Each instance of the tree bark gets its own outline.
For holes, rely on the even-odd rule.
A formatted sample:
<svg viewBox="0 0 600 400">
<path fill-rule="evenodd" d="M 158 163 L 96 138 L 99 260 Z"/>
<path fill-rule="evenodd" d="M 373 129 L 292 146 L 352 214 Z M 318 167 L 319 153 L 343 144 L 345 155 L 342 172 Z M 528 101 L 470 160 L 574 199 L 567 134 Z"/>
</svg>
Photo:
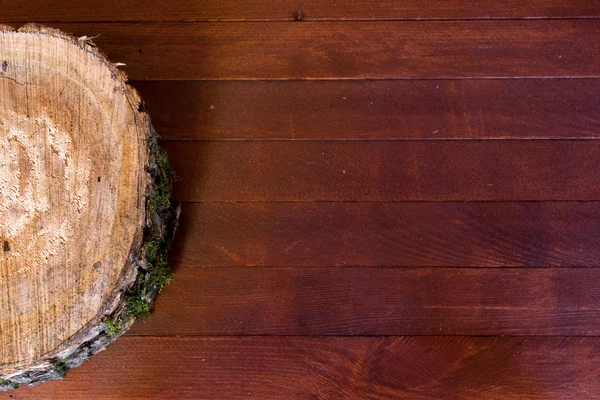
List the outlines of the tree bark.
<svg viewBox="0 0 600 400">
<path fill-rule="evenodd" d="M 126 75 L 106 58 L 87 37 L 77 38 L 47 27 L 27 25 L 17 29 L 0 25 L 0 243 L 0 391 L 62 377 L 67 371 L 103 349 L 130 326 L 135 319 L 148 315 L 154 297 L 171 278 L 166 256 L 177 225 L 178 209 L 170 200 L 172 173 L 140 96 L 130 85 Z"/>
</svg>

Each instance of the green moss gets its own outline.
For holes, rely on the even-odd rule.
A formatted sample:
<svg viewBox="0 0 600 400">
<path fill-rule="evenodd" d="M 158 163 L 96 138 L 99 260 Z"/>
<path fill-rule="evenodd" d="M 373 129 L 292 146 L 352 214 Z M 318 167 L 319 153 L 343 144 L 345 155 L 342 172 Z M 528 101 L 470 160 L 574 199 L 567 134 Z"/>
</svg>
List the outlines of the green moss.
<svg viewBox="0 0 600 400">
<path fill-rule="evenodd" d="M 62 377 L 65 377 L 70 367 L 67 360 L 57 359 L 54 363 L 54 369 L 57 374 Z"/>
<path fill-rule="evenodd" d="M 158 175 L 156 178 L 156 194 L 151 198 L 149 207 L 152 217 L 162 216 L 166 213 L 170 213 L 172 204 L 171 203 L 171 188 L 173 172 L 169 164 L 167 154 L 157 145 L 155 144 L 153 153 L 158 170 Z"/>
<path fill-rule="evenodd" d="M 171 190 L 174 174 L 169 164 L 167 154 L 158 144 L 156 136 L 150 135 L 148 144 L 154 163 L 154 167 L 151 171 L 154 182 L 152 195 L 147 201 L 147 205 L 151 223 L 145 232 L 144 240 L 141 250 L 141 255 L 145 262 L 144 271 L 140 271 L 137 281 L 130 288 L 126 300 L 126 318 L 145 318 L 150 315 L 151 301 L 158 292 L 173 279 L 173 274 L 167 262 L 167 254 L 177 226 L 177 207 L 171 201 Z M 109 335 L 113 330 L 107 321 L 107 331 Z"/>
<path fill-rule="evenodd" d="M 20 385 L 18 383 L 10 381 L 11 380 L 3 381 L 5 380 L 0 380 L 0 385 L 7 385 L 14 389 L 18 389 Z"/>
<path fill-rule="evenodd" d="M 154 154 L 156 161 L 157 166 L 159 167 L 160 171 L 166 175 L 171 176 L 173 175 L 173 171 L 169 163 L 168 158 L 165 151 L 161 148 L 156 147 L 158 148 L 157 149 L 154 153 Z"/>
<path fill-rule="evenodd" d="M 14 389 L 15 389 L 19 388 L 19 384 L 11 381 L 10 380 L 6 380 L 0 379 L 0 386 L 9 386 Z"/>
<path fill-rule="evenodd" d="M 17 389 L 19 386 L 19 384 L 14 382 L 8 381 L 3 380 L 5 379 L 0 379 L 0 386 L 9 386 L 14 389 Z"/>
<path fill-rule="evenodd" d="M 157 190 L 157 194 L 150 200 L 150 209 L 151 215 L 155 218 L 166 210 L 170 209 L 171 205 L 170 194 L 164 194 Z"/>
<path fill-rule="evenodd" d="M 120 333 L 122 329 L 122 326 L 120 322 L 115 320 L 109 317 L 104 319 L 104 322 L 106 326 L 106 331 L 107 335 L 112 336 L 114 336 Z"/>
<path fill-rule="evenodd" d="M 132 294 L 127 297 L 127 309 L 126 314 L 137 318 L 147 318 L 150 314 L 151 304 L 144 300 L 140 294 Z"/>
<path fill-rule="evenodd" d="M 159 291 L 165 286 L 173 280 L 173 274 L 168 264 L 164 262 L 162 262 L 157 265 L 150 265 L 148 269 L 148 285 L 151 287 L 156 287 Z"/>
<path fill-rule="evenodd" d="M 156 237 L 152 237 L 145 245 L 145 253 L 148 260 L 156 260 L 157 256 L 159 255 L 160 247 L 160 239 Z"/>
</svg>

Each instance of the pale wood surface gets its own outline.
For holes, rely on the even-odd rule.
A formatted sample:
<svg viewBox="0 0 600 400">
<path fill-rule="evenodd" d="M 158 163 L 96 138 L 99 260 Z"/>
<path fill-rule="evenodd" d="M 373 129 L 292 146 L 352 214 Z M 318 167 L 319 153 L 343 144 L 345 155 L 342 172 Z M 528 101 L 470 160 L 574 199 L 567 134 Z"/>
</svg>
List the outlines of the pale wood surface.
<svg viewBox="0 0 600 400">
<path fill-rule="evenodd" d="M 83 39 L 75 39 L 50 29 L 29 25 L 17 31 L 0 26 L 0 115 L 0 237 L 3 247 L 0 257 L 0 377 L 64 356 L 100 324 L 103 316 L 113 311 L 121 298 L 119 290 L 136 276 L 136 269 L 130 258 L 130 253 L 141 245 L 145 213 L 145 192 L 149 179 L 145 169 L 149 155 L 145 141 L 149 132 L 138 112 L 136 95 L 127 88 L 124 75 Z"/>
</svg>

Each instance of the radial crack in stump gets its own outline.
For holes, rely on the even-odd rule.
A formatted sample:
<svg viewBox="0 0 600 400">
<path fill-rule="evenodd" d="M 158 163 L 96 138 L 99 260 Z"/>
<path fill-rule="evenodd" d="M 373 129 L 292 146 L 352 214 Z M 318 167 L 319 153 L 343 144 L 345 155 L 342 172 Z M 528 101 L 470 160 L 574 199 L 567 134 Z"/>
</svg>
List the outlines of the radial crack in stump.
<svg viewBox="0 0 600 400">
<path fill-rule="evenodd" d="M 172 173 L 138 93 L 129 85 L 126 75 L 106 59 L 87 38 L 80 40 L 56 30 L 36 25 L 27 25 L 17 30 L 0 25 L 0 244 L 0 391 L 63 377 L 67 371 L 99 351 L 130 327 L 135 319 L 149 314 L 153 298 L 172 277 L 166 257 L 177 225 L 178 209 L 170 200 Z"/>
</svg>

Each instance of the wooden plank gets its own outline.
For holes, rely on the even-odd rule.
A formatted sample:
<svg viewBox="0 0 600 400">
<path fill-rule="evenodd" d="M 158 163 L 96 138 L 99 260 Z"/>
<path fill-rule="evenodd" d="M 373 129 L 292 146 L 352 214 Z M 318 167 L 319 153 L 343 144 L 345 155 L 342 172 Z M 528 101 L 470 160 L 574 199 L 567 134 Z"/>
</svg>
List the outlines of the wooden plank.
<svg viewBox="0 0 600 400">
<path fill-rule="evenodd" d="M 463 141 L 443 140 L 439 141 L 270 141 L 164 142 L 171 157 L 173 166 L 181 178 L 176 186 L 174 195 L 178 200 L 195 202 L 230 201 L 443 201 L 506 200 L 600 200 L 600 165 L 597 161 L 600 156 L 600 142 L 591 140 L 535 140 L 531 141 L 509 140 L 469 140 Z"/>
<path fill-rule="evenodd" d="M 551 77 L 600 76 L 600 21 L 593 19 L 572 20 L 448 21 L 288 23 L 284 22 L 245 23 L 151 23 L 139 24 L 123 23 L 51 24 L 56 27 L 79 36 L 101 35 L 95 40 L 114 62 L 124 62 L 131 79 L 142 80 L 253 79 L 367 79 L 481 77 Z"/>
<path fill-rule="evenodd" d="M 539 337 L 528 338 L 508 337 L 384 337 L 322 338 L 273 337 L 219 338 L 139 338 L 126 337 L 119 340 L 106 351 L 70 372 L 66 379 L 15 392 L 14 397 L 22 400 L 95 398 L 108 400 L 161 399 L 302 399 L 362 399 L 369 400 L 398 398 L 425 399 L 449 398 L 454 399 L 590 399 L 600 397 L 600 388 L 597 384 L 600 374 L 600 339 L 576 337 L 559 338 Z"/>
<path fill-rule="evenodd" d="M 73 21 L 196 21 L 219 20 L 313 20 L 350 19 L 355 20 L 388 19 L 522 18 L 600 17 L 600 5 L 594 1 L 547 0 L 528 0 L 515 3 L 509 0 L 502 0 L 491 2 L 483 0 L 475 0 L 467 2 L 456 0 L 440 2 L 425 2 L 417 0 L 376 0 L 372 1 L 348 0 L 333 2 L 326 0 L 299 1 L 295 0 L 238 0 L 234 1 L 206 0 L 199 2 L 195 0 L 174 0 L 167 2 L 132 0 L 125 2 L 114 0 L 80 0 L 76 2 L 49 0 L 41 0 L 34 3 L 26 0 L 15 0 L 3 3 L 3 22 L 31 20 L 40 22 Z"/>
<path fill-rule="evenodd" d="M 177 270 L 175 281 L 160 295 L 152 318 L 135 325 L 130 335 L 314 335 L 373 336 L 406 335 L 600 335 L 600 269 L 574 268 L 506 268 L 500 269 L 472 268 L 363 268 L 196 268 L 184 267 Z"/>
<path fill-rule="evenodd" d="M 375 81 L 137 81 L 132 84 L 139 89 L 151 114 L 154 125 L 163 138 L 173 140 L 286 139 L 432 138 L 587 138 L 600 136 L 600 121 L 598 117 L 597 100 L 600 89 L 600 79 L 543 79 L 501 80 L 409 80 Z"/>
<path fill-rule="evenodd" d="M 446 203 L 376 203 L 211 203 L 183 205 L 181 227 L 174 245 L 173 260 L 177 265 L 194 267 L 213 266 L 417 266 L 473 267 L 528 266 L 536 267 L 555 266 L 600 266 L 600 203 L 596 202 Z"/>
</svg>

